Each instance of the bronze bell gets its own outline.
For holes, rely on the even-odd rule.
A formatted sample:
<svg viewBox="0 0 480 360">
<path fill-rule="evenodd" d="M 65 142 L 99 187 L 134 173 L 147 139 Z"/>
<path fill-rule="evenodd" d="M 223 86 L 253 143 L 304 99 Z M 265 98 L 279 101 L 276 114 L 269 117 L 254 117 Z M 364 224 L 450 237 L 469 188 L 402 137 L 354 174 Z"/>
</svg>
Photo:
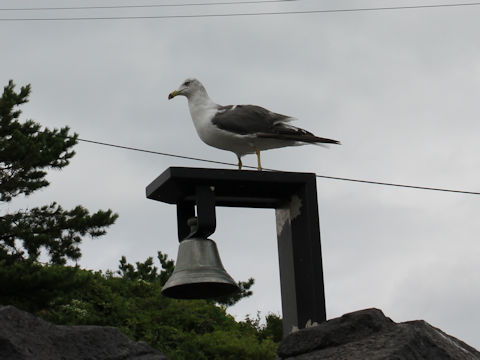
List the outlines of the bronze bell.
<svg viewBox="0 0 480 360">
<path fill-rule="evenodd" d="M 239 290 L 238 286 L 232 278 L 225 270 L 220 259 L 217 247 L 214 241 L 209 239 L 197 237 L 188 238 L 180 242 L 175 268 L 171 276 L 162 289 L 162 293 L 168 297 L 182 299 L 204 299 L 217 297 L 232 294 Z"/>
</svg>

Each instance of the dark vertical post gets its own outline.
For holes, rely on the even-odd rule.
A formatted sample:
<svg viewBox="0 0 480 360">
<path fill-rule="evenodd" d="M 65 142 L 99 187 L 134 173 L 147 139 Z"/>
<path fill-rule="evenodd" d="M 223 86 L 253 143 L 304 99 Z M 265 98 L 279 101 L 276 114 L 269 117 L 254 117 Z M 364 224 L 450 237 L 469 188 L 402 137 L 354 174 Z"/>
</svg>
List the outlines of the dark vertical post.
<svg viewBox="0 0 480 360">
<path fill-rule="evenodd" d="M 321 323 L 326 320 L 325 301 L 320 237 L 316 185 L 314 177 L 311 181 L 305 182 L 290 198 L 285 200 L 284 204 L 276 209 L 277 234 L 279 255 L 283 319 L 283 329 L 285 337 L 294 327 L 304 328 L 308 321 Z"/>
</svg>

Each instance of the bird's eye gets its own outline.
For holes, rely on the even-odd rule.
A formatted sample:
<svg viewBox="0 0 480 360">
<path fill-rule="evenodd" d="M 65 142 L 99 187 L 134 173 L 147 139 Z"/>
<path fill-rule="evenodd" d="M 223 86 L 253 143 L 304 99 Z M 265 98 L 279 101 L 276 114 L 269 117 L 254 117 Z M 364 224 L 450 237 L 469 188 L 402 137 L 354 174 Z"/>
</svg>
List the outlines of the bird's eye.
<svg viewBox="0 0 480 360">
<path fill-rule="evenodd" d="M 184 84 L 184 86 L 189 86 L 191 83 L 191 81 L 185 81 Z"/>
</svg>

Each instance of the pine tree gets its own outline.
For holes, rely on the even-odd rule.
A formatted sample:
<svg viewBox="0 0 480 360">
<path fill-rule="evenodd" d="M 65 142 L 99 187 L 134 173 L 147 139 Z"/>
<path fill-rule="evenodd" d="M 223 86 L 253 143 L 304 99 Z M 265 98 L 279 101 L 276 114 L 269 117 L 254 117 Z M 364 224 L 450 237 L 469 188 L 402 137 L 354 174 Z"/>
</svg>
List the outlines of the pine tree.
<svg viewBox="0 0 480 360">
<path fill-rule="evenodd" d="M 75 153 L 72 149 L 77 142 L 78 134 L 69 135 L 69 127 L 51 130 L 31 120 L 19 121 L 21 112 L 18 107 L 27 102 L 30 91 L 30 85 L 24 86 L 16 93 L 14 84 L 12 80 L 4 89 L 0 102 L 0 202 L 7 203 L 17 196 L 30 194 L 49 185 L 46 177 L 48 169 L 61 169 L 67 165 Z M 21 210 L 0 216 L 0 261 L 5 264 L 23 260 L 33 262 L 38 261 L 42 249 L 49 258 L 49 263 L 60 265 L 65 264 L 67 260 L 78 260 L 81 255 L 79 246 L 84 236 L 98 237 L 106 233 L 105 228 L 113 224 L 118 215 L 109 210 L 100 210 L 93 214 L 80 205 L 71 210 L 65 210 L 55 202 L 51 204 L 26 210 Z"/>
</svg>

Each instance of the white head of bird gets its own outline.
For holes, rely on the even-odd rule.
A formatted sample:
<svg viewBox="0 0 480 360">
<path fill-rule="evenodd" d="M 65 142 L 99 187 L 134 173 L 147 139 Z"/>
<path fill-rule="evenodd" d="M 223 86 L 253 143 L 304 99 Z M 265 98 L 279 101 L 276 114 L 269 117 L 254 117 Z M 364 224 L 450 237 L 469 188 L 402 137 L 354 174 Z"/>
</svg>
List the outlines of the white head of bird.
<svg viewBox="0 0 480 360">
<path fill-rule="evenodd" d="M 171 99 L 179 95 L 183 95 L 189 99 L 194 96 L 198 94 L 207 95 L 206 90 L 200 81 L 194 78 L 187 78 L 179 87 L 178 89 L 174 91 L 169 94 L 168 99 Z"/>
</svg>

